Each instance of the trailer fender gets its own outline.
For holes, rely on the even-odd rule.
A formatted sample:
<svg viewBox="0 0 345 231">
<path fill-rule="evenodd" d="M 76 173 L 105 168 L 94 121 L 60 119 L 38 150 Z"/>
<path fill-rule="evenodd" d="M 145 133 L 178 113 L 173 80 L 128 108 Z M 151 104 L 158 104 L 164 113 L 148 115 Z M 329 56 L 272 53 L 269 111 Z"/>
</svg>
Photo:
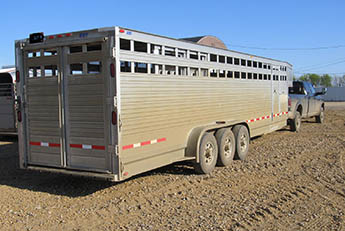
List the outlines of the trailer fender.
<svg viewBox="0 0 345 231">
<path fill-rule="evenodd" d="M 206 125 L 199 127 L 197 127 L 191 130 L 188 137 L 186 150 L 185 152 L 185 156 L 188 157 L 195 157 L 195 161 L 199 164 L 199 155 L 197 155 L 199 151 L 200 143 L 203 136 L 206 132 L 209 132 L 213 133 L 219 129 L 222 128 L 227 127 L 231 127 L 237 124 L 244 124 L 248 129 L 248 125 L 244 122 L 235 121 L 237 122 L 235 122 L 234 121 L 230 122 L 217 124 Z"/>
</svg>

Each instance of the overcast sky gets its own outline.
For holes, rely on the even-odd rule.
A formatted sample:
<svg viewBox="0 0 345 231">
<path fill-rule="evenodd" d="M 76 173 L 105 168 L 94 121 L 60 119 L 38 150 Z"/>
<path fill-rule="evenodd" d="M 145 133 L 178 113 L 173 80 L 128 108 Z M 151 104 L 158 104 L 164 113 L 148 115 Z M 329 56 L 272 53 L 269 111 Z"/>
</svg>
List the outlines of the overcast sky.
<svg viewBox="0 0 345 231">
<path fill-rule="evenodd" d="M 117 25 L 151 33 L 177 38 L 205 35 L 214 35 L 221 39 L 230 49 L 291 62 L 294 66 L 295 76 L 305 72 L 345 74 L 345 0 L 296 0 L 284 1 L 280 0 L 242 1 L 234 0 L 190 1 L 186 0 L 180 1 L 149 0 L 111 1 L 64 0 L 56 1 L 26 1 L 2 1 L 0 19 L 1 24 L 0 49 L 0 66 L 14 64 L 14 40 L 25 38 L 32 32 L 43 32 L 47 35 L 52 34 Z"/>
</svg>

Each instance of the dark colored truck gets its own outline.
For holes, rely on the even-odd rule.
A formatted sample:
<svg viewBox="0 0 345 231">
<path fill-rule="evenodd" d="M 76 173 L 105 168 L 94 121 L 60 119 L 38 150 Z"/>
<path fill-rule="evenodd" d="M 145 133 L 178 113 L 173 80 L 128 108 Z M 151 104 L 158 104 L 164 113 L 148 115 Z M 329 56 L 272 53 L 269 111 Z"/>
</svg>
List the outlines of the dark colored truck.
<svg viewBox="0 0 345 231">
<path fill-rule="evenodd" d="M 326 92 L 326 88 L 323 88 L 321 92 L 316 92 L 313 86 L 310 82 L 300 81 L 293 81 L 292 87 L 289 87 L 288 110 L 288 123 L 292 131 L 299 132 L 301 124 L 301 118 L 308 118 L 315 117 L 317 123 L 323 123 L 324 117 L 325 104 L 320 95 L 324 95 Z"/>
</svg>

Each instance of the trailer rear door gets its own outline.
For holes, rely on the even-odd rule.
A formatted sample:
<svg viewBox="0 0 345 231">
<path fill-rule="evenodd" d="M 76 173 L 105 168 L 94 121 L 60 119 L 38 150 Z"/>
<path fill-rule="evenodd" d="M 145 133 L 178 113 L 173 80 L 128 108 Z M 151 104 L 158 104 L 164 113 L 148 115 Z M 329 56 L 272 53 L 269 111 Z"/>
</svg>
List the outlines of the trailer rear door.
<svg viewBox="0 0 345 231">
<path fill-rule="evenodd" d="M 26 48 L 24 56 L 24 65 L 27 73 L 26 84 L 26 135 L 28 143 L 28 152 L 27 160 L 29 165 L 36 165 L 102 172 L 111 172 L 110 155 L 107 150 L 109 135 L 109 126 L 106 122 L 105 114 L 107 85 L 105 81 L 104 64 L 109 57 L 109 52 L 105 52 L 107 43 L 102 37 L 99 40 L 85 41 L 71 45 L 59 46 L 37 49 Z"/>
</svg>

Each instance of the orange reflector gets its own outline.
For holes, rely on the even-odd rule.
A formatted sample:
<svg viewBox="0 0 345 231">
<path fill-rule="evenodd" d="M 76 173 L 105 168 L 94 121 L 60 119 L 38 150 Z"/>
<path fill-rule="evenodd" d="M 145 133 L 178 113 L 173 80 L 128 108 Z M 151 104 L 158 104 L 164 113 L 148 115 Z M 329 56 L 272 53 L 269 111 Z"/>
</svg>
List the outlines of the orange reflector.
<svg viewBox="0 0 345 231">
<path fill-rule="evenodd" d="M 17 69 L 16 74 L 16 82 L 20 82 L 20 73 Z"/>
<path fill-rule="evenodd" d="M 113 111 L 112 114 L 112 124 L 115 125 L 117 124 L 117 115 L 115 111 Z"/>
<path fill-rule="evenodd" d="M 22 115 L 21 111 L 17 111 L 17 118 L 18 122 L 22 122 Z"/>
<path fill-rule="evenodd" d="M 114 63 L 111 63 L 110 66 L 110 71 L 111 77 L 114 77 L 115 75 L 115 67 Z"/>
</svg>

